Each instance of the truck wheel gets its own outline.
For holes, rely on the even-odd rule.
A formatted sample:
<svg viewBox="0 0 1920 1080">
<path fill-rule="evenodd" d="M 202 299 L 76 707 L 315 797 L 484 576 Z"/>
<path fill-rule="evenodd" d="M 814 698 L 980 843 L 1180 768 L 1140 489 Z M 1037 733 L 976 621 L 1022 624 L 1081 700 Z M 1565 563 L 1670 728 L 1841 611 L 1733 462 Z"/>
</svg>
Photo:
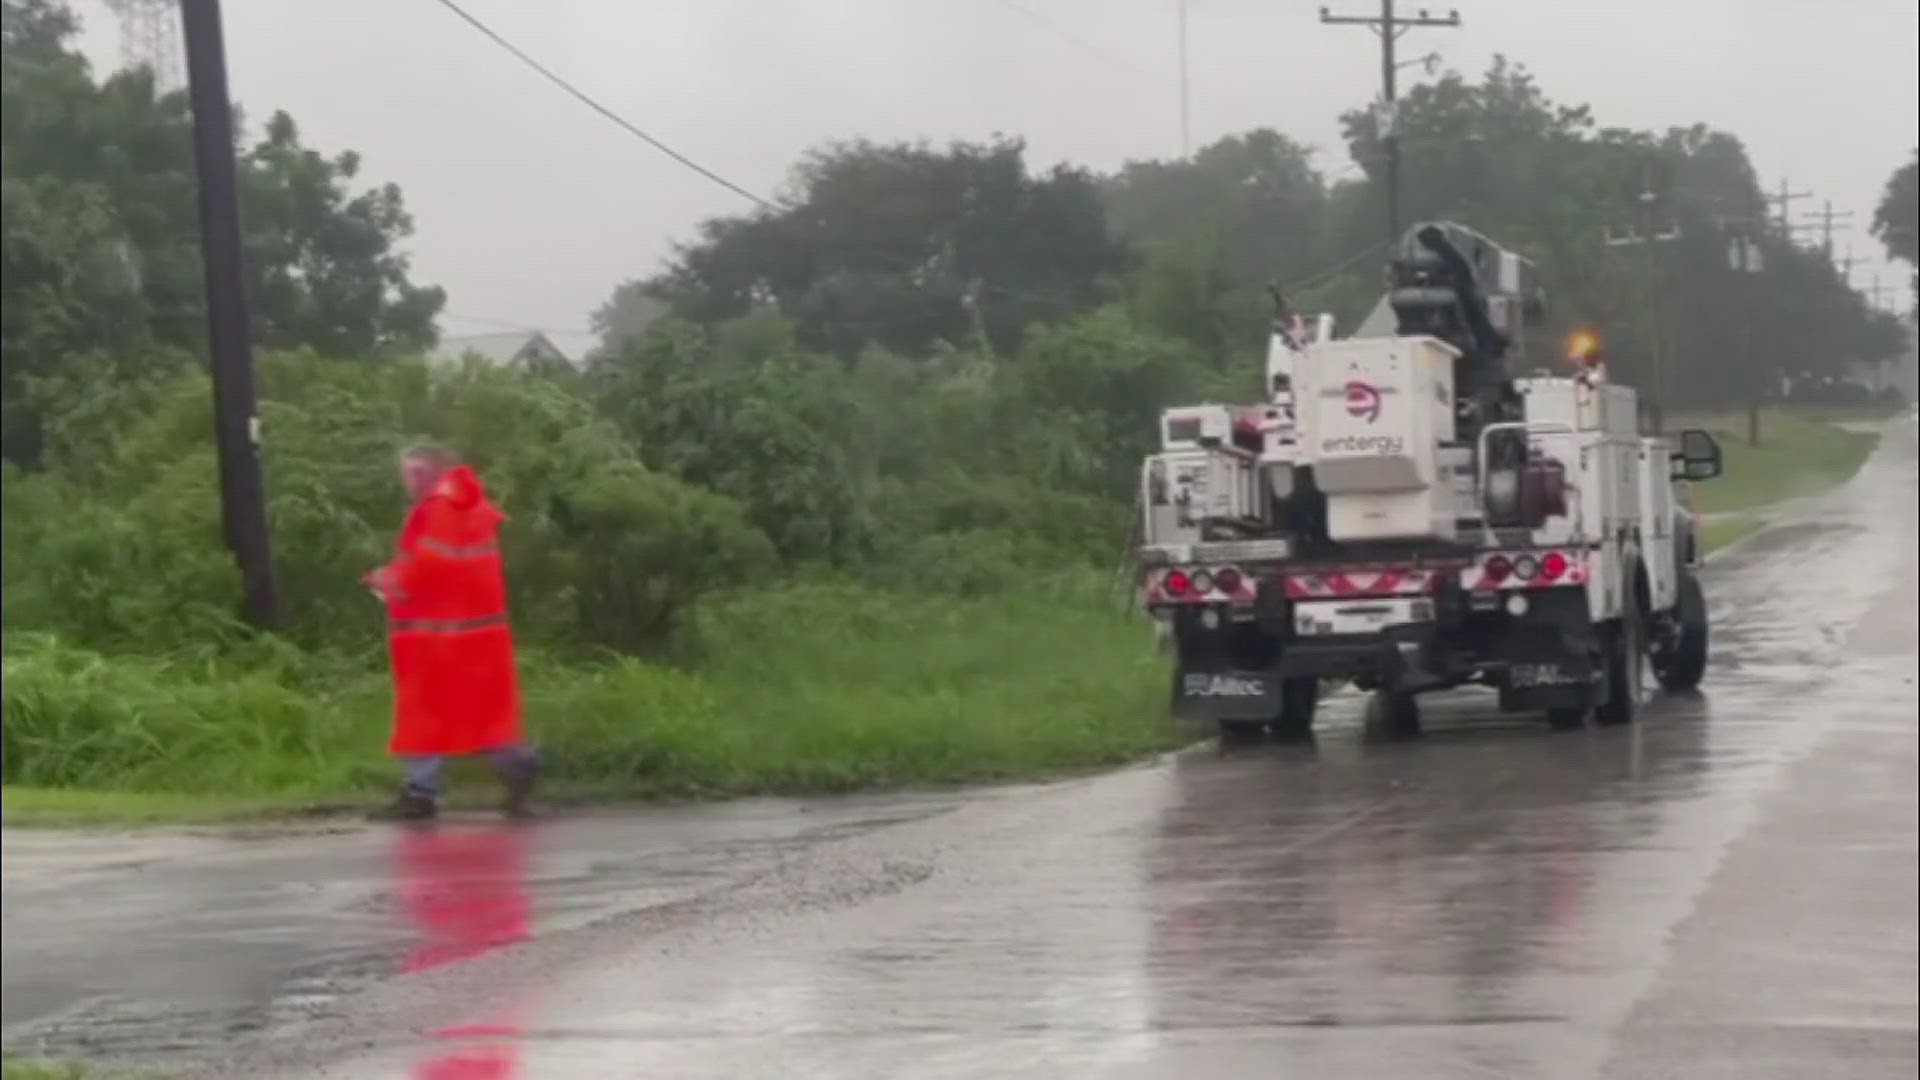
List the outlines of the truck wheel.
<svg viewBox="0 0 1920 1080">
<path fill-rule="evenodd" d="M 1379 689 L 1370 696 L 1364 716 L 1364 733 L 1368 739 L 1400 741 L 1416 738 L 1421 734 L 1421 721 L 1419 708 L 1415 697 L 1410 694 L 1396 694 Z"/>
<path fill-rule="evenodd" d="M 1696 575 L 1684 570 L 1679 581 L 1675 613 L 1676 624 L 1673 641 L 1652 656 L 1654 672 L 1663 688 L 1671 692 L 1684 692 L 1696 689 L 1704 677 L 1708 656 L 1709 627 L 1707 606 L 1703 590 Z"/>
<path fill-rule="evenodd" d="M 1595 720 L 1602 725 L 1622 725 L 1632 723 L 1637 716 L 1645 653 L 1641 624 L 1636 605 L 1629 600 L 1611 638 L 1605 674 L 1605 698 L 1595 711 Z"/>
<path fill-rule="evenodd" d="M 1304 742 L 1312 739 L 1314 722 L 1321 686 L 1318 677 L 1307 676 L 1284 679 L 1281 686 L 1281 710 L 1271 725 L 1272 735 L 1278 740 L 1292 742 Z"/>
<path fill-rule="evenodd" d="M 1220 742 L 1223 747 L 1232 746 L 1243 746 L 1261 742 L 1266 726 L 1261 720 L 1223 719 L 1218 722 Z"/>
</svg>

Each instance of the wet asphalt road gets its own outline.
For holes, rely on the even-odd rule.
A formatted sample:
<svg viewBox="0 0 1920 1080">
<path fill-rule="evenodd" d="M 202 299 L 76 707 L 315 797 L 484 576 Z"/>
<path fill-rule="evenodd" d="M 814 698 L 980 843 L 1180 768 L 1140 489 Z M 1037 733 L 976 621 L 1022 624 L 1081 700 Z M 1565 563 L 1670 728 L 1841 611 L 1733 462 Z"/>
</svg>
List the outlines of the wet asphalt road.
<svg viewBox="0 0 1920 1080">
<path fill-rule="evenodd" d="M 1710 565 L 1716 659 L 1703 696 L 1657 699 L 1632 729 L 1553 734 L 1527 718 L 1497 718 L 1488 697 L 1464 692 L 1429 707 L 1429 737 L 1408 746 L 1363 745 L 1351 702 L 1333 703 L 1316 748 L 1203 749 L 1101 778 L 983 792 L 596 813 L 516 829 L 474 820 L 413 833 L 354 828 L 292 837 L 5 835 L 3 1002 L 6 1045 L 161 1062 L 215 1075 L 441 1080 L 518 1077 L 1459 1077 L 1914 1077 L 1920 1054 L 1916 913 L 1916 460 L 1914 427 L 1900 422 L 1852 485 L 1793 507 L 1781 525 Z"/>
</svg>

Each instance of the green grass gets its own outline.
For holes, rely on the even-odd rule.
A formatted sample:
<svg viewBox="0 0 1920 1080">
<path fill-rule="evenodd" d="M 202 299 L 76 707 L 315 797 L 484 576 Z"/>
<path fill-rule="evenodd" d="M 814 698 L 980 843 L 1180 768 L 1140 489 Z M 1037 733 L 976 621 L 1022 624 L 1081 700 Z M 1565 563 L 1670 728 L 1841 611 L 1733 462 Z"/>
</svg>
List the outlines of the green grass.
<svg viewBox="0 0 1920 1080">
<path fill-rule="evenodd" d="M 0 1064 L 0 1080 L 87 1080 L 88 1073 L 84 1067 L 77 1064 L 49 1062 L 29 1059 L 9 1059 Z"/>
<path fill-rule="evenodd" d="M 622 658 L 587 664 L 526 651 L 521 660 L 530 736 L 547 754 L 551 793 L 558 798 L 675 798 L 1006 780 L 1085 770 L 1132 760 L 1178 743 L 1181 733 L 1165 716 L 1165 670 L 1145 626 L 1096 583 L 1064 578 L 1021 591 L 968 599 L 842 584 L 793 584 L 709 605 L 697 615 L 678 664 Z M 206 648 L 156 656 L 103 656 L 43 635 L 10 633 L 4 658 L 4 816 L 9 824 L 228 821 L 336 810 L 376 799 L 396 778 L 384 752 L 389 694 L 385 673 L 366 657 L 312 656 L 270 641 L 235 652 Z M 1698 509 L 1720 516 L 1704 525 L 1704 545 L 1711 551 L 1763 526 L 1765 505 L 1841 483 L 1860 467 L 1875 439 L 1791 414 L 1769 413 L 1759 448 L 1745 446 L 1743 417 L 1709 418 L 1727 453 L 1725 475 L 1695 488 Z M 493 797 L 470 762 L 454 773 L 457 801 Z"/>
<path fill-rule="evenodd" d="M 75 1062 L 61 1062 L 22 1057 L 9 1057 L 0 1062 L 0 1080 L 143 1080 L 160 1075 L 151 1071 L 96 1067 Z"/>
<path fill-rule="evenodd" d="M 1696 508 L 1706 515 L 1753 509 L 1829 488 L 1854 476 L 1876 443 L 1876 436 L 1849 431 L 1796 413 L 1769 411 L 1762 416 L 1760 447 L 1748 446 L 1745 414 L 1730 414 L 1696 418 L 1682 426 L 1704 427 L 1714 433 L 1724 452 L 1724 473 L 1713 481 L 1692 485 Z"/>
<path fill-rule="evenodd" d="M 830 584 L 791 586 L 714 605 L 697 620 L 681 667 L 627 658 L 580 666 L 529 653 L 522 665 L 529 734 L 547 756 L 553 789 L 558 797 L 688 797 L 1006 780 L 1072 772 L 1136 759 L 1179 741 L 1164 709 L 1165 673 L 1146 628 L 1111 595 L 1088 586 L 966 600 Z M 5 818 L 9 824 L 243 820 L 367 802 L 393 782 L 396 770 L 384 754 L 388 693 L 384 672 L 201 661 L 99 655 L 31 635 L 9 637 L 4 672 Z M 452 776 L 474 799 L 493 796 L 471 764 Z"/>
<path fill-rule="evenodd" d="M 1703 553 L 1711 553 L 1739 541 L 1763 528 L 1766 522 L 1763 516 L 1749 514 L 1738 514 L 1705 522 L 1700 529 L 1700 548 Z"/>
<path fill-rule="evenodd" d="M 257 821 L 264 817 L 285 817 L 311 806 L 317 812 L 343 806 L 349 796 L 337 793 L 333 799 L 315 799 L 304 806 L 296 798 L 245 797 L 24 786 L 8 784 L 4 791 L 4 822 L 10 826 L 73 826 L 210 825 Z"/>
<path fill-rule="evenodd" d="M 1723 448 L 1724 469 L 1721 477 L 1691 486 L 1695 510 L 1710 517 L 1701 525 L 1701 546 L 1706 553 L 1723 548 L 1766 527 L 1766 508 L 1781 501 L 1825 490 L 1851 479 L 1874 448 L 1877 436 L 1848 431 L 1834 425 L 1849 420 L 1874 419 L 1881 415 L 1868 410 L 1826 410 L 1820 413 L 1797 409 L 1791 412 L 1769 411 L 1762 414 L 1761 443 L 1757 448 L 1747 443 L 1747 419 L 1744 412 L 1674 419 L 1671 428 L 1698 427 L 1712 431 Z"/>
</svg>

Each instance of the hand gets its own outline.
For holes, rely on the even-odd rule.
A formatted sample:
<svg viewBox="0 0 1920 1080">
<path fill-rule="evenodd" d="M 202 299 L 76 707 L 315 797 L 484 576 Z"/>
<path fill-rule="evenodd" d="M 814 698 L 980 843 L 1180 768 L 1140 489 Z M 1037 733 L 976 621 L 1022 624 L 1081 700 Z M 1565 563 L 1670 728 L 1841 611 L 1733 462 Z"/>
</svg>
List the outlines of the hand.
<svg viewBox="0 0 1920 1080">
<path fill-rule="evenodd" d="M 393 599 L 392 574 L 390 568 L 383 566 L 370 571 L 361 578 L 360 582 L 367 587 L 378 597 L 385 602 Z"/>
</svg>

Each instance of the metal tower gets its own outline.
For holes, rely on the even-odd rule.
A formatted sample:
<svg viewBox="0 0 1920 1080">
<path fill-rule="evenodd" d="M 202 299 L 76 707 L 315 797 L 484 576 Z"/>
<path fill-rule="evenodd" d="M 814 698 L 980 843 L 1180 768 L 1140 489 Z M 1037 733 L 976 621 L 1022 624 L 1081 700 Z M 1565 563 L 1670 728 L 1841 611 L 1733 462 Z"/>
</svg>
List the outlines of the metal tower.
<svg viewBox="0 0 1920 1080">
<path fill-rule="evenodd" d="M 120 27 L 123 65 L 130 69 L 144 66 L 153 71 L 156 93 L 161 94 L 185 89 L 181 26 L 178 0 L 107 0 L 107 5 L 117 16 Z"/>
</svg>

